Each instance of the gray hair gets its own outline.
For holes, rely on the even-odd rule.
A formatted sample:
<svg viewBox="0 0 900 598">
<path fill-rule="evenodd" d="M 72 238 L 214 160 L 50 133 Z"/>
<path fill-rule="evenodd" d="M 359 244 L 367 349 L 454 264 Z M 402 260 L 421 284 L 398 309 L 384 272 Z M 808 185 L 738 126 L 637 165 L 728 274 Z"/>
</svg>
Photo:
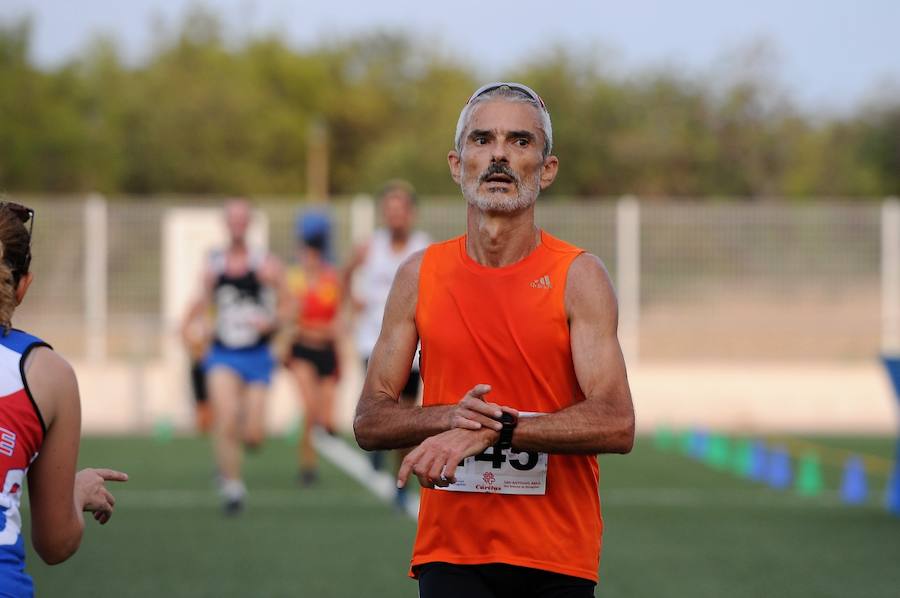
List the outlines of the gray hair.
<svg viewBox="0 0 900 598">
<path fill-rule="evenodd" d="M 540 116 L 540 124 L 545 140 L 542 154 L 544 158 L 550 155 L 553 143 L 553 136 L 551 119 L 547 108 L 523 91 L 504 85 L 485 92 L 472 98 L 464 107 L 461 112 L 458 121 L 455 134 L 455 148 L 458 153 L 462 153 L 463 135 L 474 107 L 479 103 L 500 98 L 507 101 L 525 103 L 531 105 L 537 109 Z"/>
</svg>

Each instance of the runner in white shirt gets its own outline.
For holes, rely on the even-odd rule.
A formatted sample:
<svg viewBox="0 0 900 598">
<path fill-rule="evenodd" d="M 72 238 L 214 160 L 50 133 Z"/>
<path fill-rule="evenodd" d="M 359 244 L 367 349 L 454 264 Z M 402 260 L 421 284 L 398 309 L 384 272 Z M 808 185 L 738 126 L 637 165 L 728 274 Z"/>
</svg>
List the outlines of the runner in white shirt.
<svg viewBox="0 0 900 598">
<path fill-rule="evenodd" d="M 405 181 L 395 180 L 387 183 L 379 195 L 379 199 L 384 226 L 374 232 L 370 240 L 357 248 L 345 272 L 345 288 L 351 289 L 350 296 L 355 314 L 355 337 L 357 351 L 367 364 L 381 330 L 382 319 L 389 292 L 398 268 L 410 255 L 427 247 L 431 243 L 428 234 L 414 229 L 416 196 L 413 187 Z M 400 396 L 401 405 L 415 405 L 419 394 L 420 380 L 417 357 L 409 378 Z M 371 453 L 373 467 L 380 470 L 383 460 L 383 453 L 377 452 Z M 399 489 L 397 496 L 397 504 L 402 507 L 405 503 L 405 490 Z M 402 459 L 405 452 L 398 451 L 397 466 Z"/>
</svg>

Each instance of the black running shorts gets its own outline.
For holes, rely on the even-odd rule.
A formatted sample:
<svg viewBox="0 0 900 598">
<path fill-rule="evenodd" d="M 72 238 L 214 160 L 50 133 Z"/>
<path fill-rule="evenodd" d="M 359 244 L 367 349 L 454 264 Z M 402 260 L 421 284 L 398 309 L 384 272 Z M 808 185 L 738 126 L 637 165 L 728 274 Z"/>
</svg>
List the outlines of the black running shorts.
<svg viewBox="0 0 900 598">
<path fill-rule="evenodd" d="M 320 348 L 311 347 L 300 343 L 294 343 L 291 349 L 292 359 L 306 361 L 312 364 L 315 368 L 318 376 L 322 378 L 335 375 L 337 368 L 337 361 L 335 348 L 331 346 Z"/>
<path fill-rule="evenodd" d="M 497 563 L 474 565 L 458 565 L 440 562 L 424 564 L 418 568 L 420 598 L 588 598 L 594 597 L 595 584 L 592 580 L 536 569 Z"/>
</svg>

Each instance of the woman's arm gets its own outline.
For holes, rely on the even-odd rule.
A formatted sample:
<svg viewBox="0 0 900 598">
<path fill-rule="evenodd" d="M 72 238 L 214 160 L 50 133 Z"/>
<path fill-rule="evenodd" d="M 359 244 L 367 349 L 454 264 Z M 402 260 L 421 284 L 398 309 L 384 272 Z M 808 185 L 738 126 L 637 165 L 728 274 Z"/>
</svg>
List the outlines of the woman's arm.
<svg viewBox="0 0 900 598">
<path fill-rule="evenodd" d="M 75 474 L 80 440 L 81 415 L 79 394 L 75 374 L 68 362 L 48 348 L 41 347 L 34 350 L 26 362 L 25 373 L 29 388 L 47 427 L 43 443 L 38 456 L 29 469 L 29 493 L 32 516 L 32 543 L 37 553 L 49 564 L 61 563 L 75 553 L 80 543 L 84 526 L 82 511 L 93 511 L 98 522 L 105 523 L 111 515 L 115 501 L 104 485 L 105 480 L 126 481 L 127 474 L 103 469 L 86 469 Z"/>
</svg>

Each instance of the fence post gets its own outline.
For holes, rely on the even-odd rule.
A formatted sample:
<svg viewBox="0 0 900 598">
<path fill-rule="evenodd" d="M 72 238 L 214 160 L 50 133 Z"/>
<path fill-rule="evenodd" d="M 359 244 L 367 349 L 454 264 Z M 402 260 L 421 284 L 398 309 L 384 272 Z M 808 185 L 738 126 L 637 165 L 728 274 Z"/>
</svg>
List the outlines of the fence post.
<svg viewBox="0 0 900 598">
<path fill-rule="evenodd" d="M 350 208 L 350 218 L 351 240 L 354 245 L 360 244 L 368 240 L 371 236 L 375 228 L 375 204 L 371 196 L 364 194 L 360 194 L 355 196 L 352 200 Z"/>
<path fill-rule="evenodd" d="M 84 208 L 85 260 L 85 274 L 84 293 L 86 332 L 85 337 L 87 358 L 92 361 L 104 361 L 107 355 L 107 277 L 108 273 L 107 214 L 107 204 L 105 198 L 94 192 L 87 197 Z"/>
<path fill-rule="evenodd" d="M 900 200 L 894 196 L 885 199 L 882 208 L 881 260 L 882 314 L 882 327 L 881 342 L 882 353 L 886 355 L 897 355 L 900 351 Z"/>
<path fill-rule="evenodd" d="M 619 312 L 619 336 L 626 362 L 631 365 L 636 364 L 639 356 L 640 277 L 640 204 L 634 196 L 624 196 L 618 201 L 616 235 L 617 249 L 616 254 Z"/>
</svg>

